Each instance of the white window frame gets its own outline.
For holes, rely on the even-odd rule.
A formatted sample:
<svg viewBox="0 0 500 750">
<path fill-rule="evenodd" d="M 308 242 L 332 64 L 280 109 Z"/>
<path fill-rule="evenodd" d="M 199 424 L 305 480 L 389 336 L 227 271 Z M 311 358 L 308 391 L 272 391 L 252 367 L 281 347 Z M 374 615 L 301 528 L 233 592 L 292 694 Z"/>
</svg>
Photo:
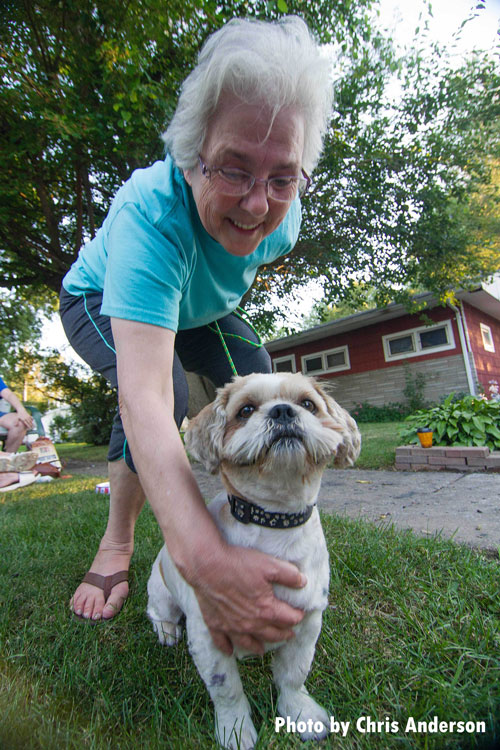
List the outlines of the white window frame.
<svg viewBox="0 0 500 750">
<path fill-rule="evenodd" d="M 278 357 L 273 359 L 273 371 L 274 373 L 278 372 L 276 365 L 282 362 L 290 362 L 292 367 L 293 368 L 289 371 L 295 374 L 296 370 L 296 359 L 294 355 L 285 355 L 287 356 Z M 282 372 L 284 371 L 279 371 Z"/>
<path fill-rule="evenodd" d="M 484 349 L 489 352 L 495 353 L 495 347 L 491 327 L 485 324 L 480 323 L 480 327 L 483 345 Z"/>
<path fill-rule="evenodd" d="M 314 376 L 315 375 L 332 373 L 351 369 L 348 346 L 344 346 L 308 354 L 301 357 L 301 370 L 303 374 Z M 336 367 L 328 367 L 327 360 L 328 355 L 337 353 L 342 351 L 344 354 L 344 365 L 334 366 Z M 321 356 L 322 362 L 322 368 L 309 373 L 306 368 L 306 364 L 307 360 L 317 358 Z"/>
<path fill-rule="evenodd" d="M 446 320 L 435 324 L 431 326 L 421 326 L 416 328 L 399 331 L 394 333 L 382 336 L 384 356 L 386 362 L 424 356 L 428 354 L 449 350 L 455 348 L 455 342 L 452 325 L 450 320 Z M 421 348 L 419 333 L 428 332 L 442 327 L 446 328 L 448 343 L 432 347 Z M 390 341 L 408 336 L 412 336 L 414 351 L 395 354 L 392 354 L 390 348 Z"/>
</svg>

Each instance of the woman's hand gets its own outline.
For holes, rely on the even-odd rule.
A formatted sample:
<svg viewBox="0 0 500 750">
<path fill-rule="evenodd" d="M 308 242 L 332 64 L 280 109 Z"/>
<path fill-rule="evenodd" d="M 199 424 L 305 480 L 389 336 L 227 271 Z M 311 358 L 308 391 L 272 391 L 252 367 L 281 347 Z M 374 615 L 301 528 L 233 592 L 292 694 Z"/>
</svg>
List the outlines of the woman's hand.
<svg viewBox="0 0 500 750">
<path fill-rule="evenodd" d="M 229 655 L 237 647 L 258 654 L 263 654 L 265 642 L 278 642 L 288 640 L 294 636 L 292 628 L 302 620 L 304 612 L 275 597 L 272 584 L 276 583 L 293 588 L 301 588 L 307 583 L 306 578 L 293 563 L 282 561 L 256 550 L 223 544 L 220 552 L 205 556 L 206 561 L 194 575 L 187 572 L 184 576 L 194 588 L 203 617 L 217 648 Z"/>
</svg>

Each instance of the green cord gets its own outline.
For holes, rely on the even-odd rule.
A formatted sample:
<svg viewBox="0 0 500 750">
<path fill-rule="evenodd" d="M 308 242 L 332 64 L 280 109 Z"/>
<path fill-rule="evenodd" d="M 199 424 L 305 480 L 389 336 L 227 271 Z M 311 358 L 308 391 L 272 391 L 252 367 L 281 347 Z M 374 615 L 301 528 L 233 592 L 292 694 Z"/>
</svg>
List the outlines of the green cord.
<svg viewBox="0 0 500 750">
<path fill-rule="evenodd" d="M 216 333 L 219 337 L 231 368 L 233 374 L 237 376 L 238 374 L 225 340 L 225 337 L 230 337 L 238 339 L 248 344 L 257 348 L 261 348 L 263 344 L 258 333 L 252 324 L 247 320 L 238 312 L 234 311 L 234 315 L 247 324 L 257 338 L 258 342 L 254 342 L 242 336 L 221 331 L 220 327 L 217 321 L 215 321 L 215 330 L 211 325 L 206 326 L 213 332 Z M 241 310 L 243 313 L 243 309 L 239 307 L 237 310 Z"/>
</svg>

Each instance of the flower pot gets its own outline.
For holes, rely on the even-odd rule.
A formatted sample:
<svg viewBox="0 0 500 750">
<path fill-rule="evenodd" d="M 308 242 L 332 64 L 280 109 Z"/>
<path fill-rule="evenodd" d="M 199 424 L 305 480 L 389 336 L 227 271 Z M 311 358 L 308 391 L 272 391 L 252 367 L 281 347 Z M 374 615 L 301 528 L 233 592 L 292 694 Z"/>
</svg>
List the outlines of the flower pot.
<svg viewBox="0 0 500 750">
<path fill-rule="evenodd" d="M 428 448 L 432 447 L 433 437 L 433 431 L 429 428 L 418 428 L 417 433 L 420 443 L 423 448 Z"/>
</svg>

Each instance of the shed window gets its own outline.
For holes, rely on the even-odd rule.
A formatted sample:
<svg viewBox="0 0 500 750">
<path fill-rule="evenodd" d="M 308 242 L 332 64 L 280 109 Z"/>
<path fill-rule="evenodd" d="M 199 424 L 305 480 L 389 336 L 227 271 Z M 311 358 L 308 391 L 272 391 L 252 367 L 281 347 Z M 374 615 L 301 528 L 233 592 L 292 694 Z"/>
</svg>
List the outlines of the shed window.
<svg viewBox="0 0 500 750">
<path fill-rule="evenodd" d="M 350 369 L 350 361 L 349 359 L 348 346 L 338 348 L 303 356 L 302 359 L 302 371 L 306 374 L 320 374 L 333 372 Z"/>
<path fill-rule="evenodd" d="M 414 340 L 412 336 L 405 336 L 397 338 L 391 339 L 388 341 L 391 355 L 396 355 L 400 354 L 414 351 Z"/>
<path fill-rule="evenodd" d="M 455 343 L 450 320 L 431 326 L 412 329 L 395 334 L 387 335 L 382 337 L 385 360 L 388 361 L 412 357 L 421 356 L 427 353 L 443 351 L 455 348 Z"/>
<path fill-rule="evenodd" d="M 310 373 L 312 372 L 321 371 L 324 369 L 322 357 L 314 357 L 310 358 L 305 358 L 305 366 L 306 372 Z"/>
<path fill-rule="evenodd" d="M 295 363 L 295 358 L 292 354 L 288 356 L 280 357 L 273 360 L 273 372 L 296 372 Z"/>
<path fill-rule="evenodd" d="M 483 344 L 485 350 L 489 352 L 495 352 L 495 347 L 491 329 L 490 327 L 486 325 L 481 323 L 480 326 Z"/>
<path fill-rule="evenodd" d="M 438 327 L 428 331 L 423 331 L 419 332 L 420 344 L 422 349 L 429 349 L 448 344 L 447 332 L 446 327 Z"/>
</svg>

